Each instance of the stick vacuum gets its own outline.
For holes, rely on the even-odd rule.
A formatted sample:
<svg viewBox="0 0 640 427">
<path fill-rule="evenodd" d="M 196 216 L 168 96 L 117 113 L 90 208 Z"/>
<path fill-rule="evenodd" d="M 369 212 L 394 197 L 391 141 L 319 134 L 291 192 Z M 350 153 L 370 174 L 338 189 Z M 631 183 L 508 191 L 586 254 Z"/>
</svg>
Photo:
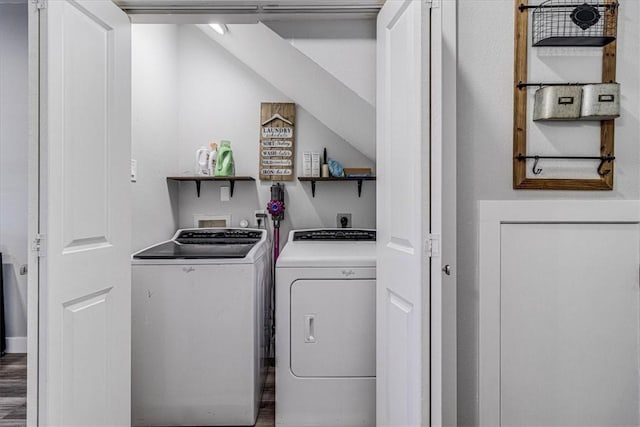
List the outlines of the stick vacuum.
<svg viewBox="0 0 640 427">
<path fill-rule="evenodd" d="M 285 203 L 284 202 L 284 186 L 278 183 L 271 186 L 271 199 L 267 205 L 267 209 L 272 218 L 274 229 L 274 265 L 278 258 L 279 254 L 279 244 L 280 232 L 279 234 L 280 223 L 284 218 Z"/>
</svg>

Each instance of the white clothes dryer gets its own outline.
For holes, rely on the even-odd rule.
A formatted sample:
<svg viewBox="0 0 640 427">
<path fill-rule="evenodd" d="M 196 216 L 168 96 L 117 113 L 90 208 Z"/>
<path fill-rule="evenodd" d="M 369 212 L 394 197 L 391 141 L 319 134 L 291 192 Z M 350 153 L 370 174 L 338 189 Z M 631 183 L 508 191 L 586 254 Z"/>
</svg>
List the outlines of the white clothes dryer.
<svg viewBox="0 0 640 427">
<path fill-rule="evenodd" d="M 278 258 L 276 272 L 276 427 L 300 427 L 375 426 L 376 325 L 375 303 L 376 233 L 372 230 L 346 229 L 291 230 L 287 244 Z"/>
<path fill-rule="evenodd" d="M 257 418 L 266 373 L 270 330 L 271 251 L 265 230 L 208 228 L 179 230 L 172 239 L 136 253 L 132 256 L 132 426 L 185 426 L 254 425 Z"/>
</svg>

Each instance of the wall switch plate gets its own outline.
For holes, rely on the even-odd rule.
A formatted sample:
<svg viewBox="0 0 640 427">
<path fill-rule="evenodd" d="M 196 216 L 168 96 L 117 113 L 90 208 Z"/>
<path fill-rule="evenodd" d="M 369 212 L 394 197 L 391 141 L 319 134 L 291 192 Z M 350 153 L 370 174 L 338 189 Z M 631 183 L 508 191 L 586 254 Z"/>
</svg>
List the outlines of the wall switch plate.
<svg viewBox="0 0 640 427">
<path fill-rule="evenodd" d="M 220 200 L 224 202 L 230 200 L 230 187 L 228 186 L 223 186 L 221 187 L 220 188 Z"/>
<path fill-rule="evenodd" d="M 131 169 L 130 171 L 131 175 L 131 179 L 130 177 L 131 182 L 136 182 L 137 180 L 137 160 L 133 159 L 131 159 Z"/>
<path fill-rule="evenodd" d="M 339 228 L 351 228 L 352 226 L 352 214 L 350 213 L 338 213 L 336 219 L 337 225 L 335 225 Z"/>
</svg>

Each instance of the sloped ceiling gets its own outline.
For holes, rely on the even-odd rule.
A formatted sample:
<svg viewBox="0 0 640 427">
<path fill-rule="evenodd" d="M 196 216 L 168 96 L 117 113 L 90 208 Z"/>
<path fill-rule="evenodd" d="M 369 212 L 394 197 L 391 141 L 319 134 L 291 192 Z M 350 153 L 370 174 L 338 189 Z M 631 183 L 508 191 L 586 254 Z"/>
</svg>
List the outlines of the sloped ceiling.
<svg viewBox="0 0 640 427">
<path fill-rule="evenodd" d="M 375 162 L 376 115 L 374 107 L 319 65 L 294 47 L 288 42 L 264 24 L 232 25 L 228 34 L 221 36 L 216 33 L 207 25 L 198 25 L 203 32 L 296 103 L 300 105 L 322 123 L 371 160 Z"/>
</svg>

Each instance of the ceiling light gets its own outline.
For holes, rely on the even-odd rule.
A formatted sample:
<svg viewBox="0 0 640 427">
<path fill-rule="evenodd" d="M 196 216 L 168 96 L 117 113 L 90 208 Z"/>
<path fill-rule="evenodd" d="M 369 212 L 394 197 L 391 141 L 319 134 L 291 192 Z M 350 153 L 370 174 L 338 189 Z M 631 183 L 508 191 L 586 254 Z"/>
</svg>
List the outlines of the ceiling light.
<svg viewBox="0 0 640 427">
<path fill-rule="evenodd" d="M 209 24 L 212 29 L 218 33 L 218 34 L 223 35 L 228 32 L 228 29 L 226 25 L 222 24 L 214 23 L 210 23 L 212 24 Z"/>
</svg>

